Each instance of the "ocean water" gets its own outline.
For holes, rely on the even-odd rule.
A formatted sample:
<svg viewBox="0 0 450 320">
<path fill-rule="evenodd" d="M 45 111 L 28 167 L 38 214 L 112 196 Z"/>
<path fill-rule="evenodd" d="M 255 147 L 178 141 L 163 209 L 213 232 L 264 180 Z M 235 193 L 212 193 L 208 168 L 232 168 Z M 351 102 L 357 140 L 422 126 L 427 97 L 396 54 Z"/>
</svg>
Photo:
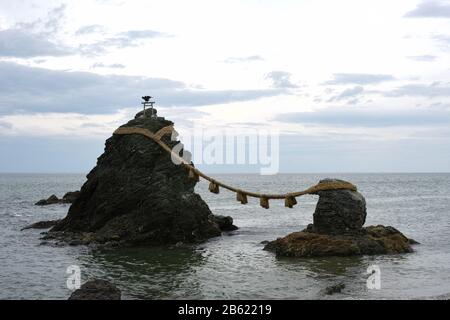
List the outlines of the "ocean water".
<svg viewBox="0 0 450 320">
<path fill-rule="evenodd" d="M 293 209 L 283 208 L 283 201 L 271 201 L 271 210 L 260 209 L 257 199 L 251 199 L 246 206 L 236 203 L 234 194 L 224 191 L 217 195 L 209 193 L 205 182 L 200 182 L 196 188 L 215 214 L 231 215 L 241 229 L 193 247 L 177 247 L 102 249 L 84 247 L 41 245 L 40 234 L 42 230 L 19 230 L 25 226 L 36 221 L 63 218 L 68 211 L 69 205 L 34 206 L 34 202 L 53 194 L 61 196 L 68 191 L 78 190 L 85 180 L 83 174 L 0 174 L 0 299 L 67 299 L 71 292 L 66 285 L 68 265 L 80 265 L 82 282 L 95 278 L 110 280 L 120 288 L 125 299 L 415 299 L 450 299 L 450 173 L 440 174 L 297 174 L 270 176 L 248 175 L 217 175 L 218 179 L 245 189 L 268 192 L 284 192 L 304 189 L 326 177 L 341 178 L 355 183 L 367 200 L 368 214 L 366 225 L 381 224 L 394 226 L 408 236 L 420 242 L 414 253 L 393 255 L 310 259 L 276 258 L 273 253 L 264 251 L 262 243 L 301 229 L 311 222 L 317 196 L 306 196 L 298 199 L 298 205 Z M 381 289 L 367 289 L 366 282 L 368 277 L 367 268 L 376 264 L 380 269 Z M 325 287 L 342 282 L 346 288 L 340 293 L 329 296 L 324 294 Z"/>
</svg>

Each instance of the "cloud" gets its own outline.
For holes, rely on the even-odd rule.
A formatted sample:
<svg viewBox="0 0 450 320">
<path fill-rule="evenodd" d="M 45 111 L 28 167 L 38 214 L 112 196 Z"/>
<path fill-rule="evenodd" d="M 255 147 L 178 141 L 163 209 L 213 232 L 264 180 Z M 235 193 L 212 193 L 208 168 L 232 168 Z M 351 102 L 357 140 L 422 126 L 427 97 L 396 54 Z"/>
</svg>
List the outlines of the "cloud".
<svg viewBox="0 0 450 320">
<path fill-rule="evenodd" d="M 337 95 L 334 96 L 329 99 L 328 102 L 340 101 L 345 100 L 352 98 L 358 97 L 359 96 L 364 92 L 364 88 L 361 86 L 355 86 L 355 87 L 343 90 L 342 92 Z M 357 103 L 357 99 L 355 102 L 354 98 L 352 101 L 351 99 L 352 104 Z"/>
<path fill-rule="evenodd" d="M 273 71 L 268 73 L 265 77 L 265 79 L 269 79 L 272 83 L 272 86 L 275 88 L 289 89 L 290 88 L 298 88 L 298 85 L 295 84 L 291 82 L 291 73 L 284 71 Z"/>
<path fill-rule="evenodd" d="M 105 28 L 103 26 L 96 24 L 92 25 L 87 25 L 79 28 L 75 33 L 77 35 L 85 35 L 95 33 L 99 33 L 103 32 Z"/>
<path fill-rule="evenodd" d="M 32 34 L 20 29 L 8 29 L 6 30 L 0 31 L 0 57 L 7 57 L 28 58 L 46 56 L 64 56 L 73 54 L 73 50 L 57 44 L 48 40 L 47 37 L 41 34 Z"/>
<path fill-rule="evenodd" d="M 251 100 L 283 94 L 287 92 L 280 89 L 258 90 L 202 90 L 189 87 L 183 82 L 160 78 L 152 78 L 116 75 L 102 75 L 86 72 L 78 72 L 60 71 L 31 67 L 9 62 L 0 62 L 0 114 L 9 114 L 27 112 L 35 113 L 40 112 L 68 112 L 90 114 L 109 114 L 126 107 L 140 106 L 139 99 L 143 94 L 148 93 L 156 97 L 157 105 L 178 107 L 201 106 Z"/>
<path fill-rule="evenodd" d="M 438 1 L 427 0 L 418 4 L 416 8 L 411 11 L 407 12 L 403 17 L 412 18 L 450 18 L 450 5 L 448 2 Z"/>
<path fill-rule="evenodd" d="M 328 85 L 332 85 L 355 84 L 364 85 L 369 84 L 375 84 L 387 81 L 391 81 L 396 79 L 392 75 L 380 74 L 374 74 L 352 73 L 333 73 L 333 79 L 328 81 L 323 84 Z"/>
<path fill-rule="evenodd" d="M 391 91 L 383 93 L 385 96 L 390 97 L 418 96 L 421 97 L 450 97 L 450 85 L 448 84 L 444 85 L 438 82 L 428 84 L 410 84 L 399 87 Z"/>
<path fill-rule="evenodd" d="M 46 17 L 29 22 L 16 23 L 14 27 L 0 31 L 0 57 L 6 57 L 27 58 L 47 56 L 65 56 L 74 54 L 74 50 L 58 43 L 55 39 L 55 35 L 60 31 L 65 13 L 66 5 L 63 4 L 49 11 Z"/>
<path fill-rule="evenodd" d="M 408 126 L 434 126 L 439 125 L 446 126 L 450 125 L 450 111 L 446 110 L 433 110 L 433 113 L 428 109 L 393 110 L 383 110 L 352 108 L 328 108 L 313 112 L 304 112 L 290 113 L 278 115 L 275 119 L 282 122 L 331 126 L 344 127 L 385 127 Z"/>
<path fill-rule="evenodd" d="M 94 63 L 91 67 L 92 68 L 106 68 L 121 69 L 125 68 L 125 65 L 116 63 L 114 64 L 95 63 Z"/>
<path fill-rule="evenodd" d="M 106 52 L 111 48 L 119 48 L 134 47 L 139 45 L 144 40 L 156 38 L 167 37 L 171 37 L 171 35 L 164 33 L 152 30 L 131 30 L 119 33 L 115 35 L 93 43 L 80 45 L 80 49 L 81 53 L 87 55 L 97 55 L 102 54 Z"/>
<path fill-rule="evenodd" d="M 0 129 L 12 129 L 12 124 L 8 122 L 2 121 L 0 121 Z"/>
<path fill-rule="evenodd" d="M 265 59 L 259 55 L 251 55 L 253 56 L 241 57 L 229 57 L 226 59 L 222 61 L 225 63 L 242 63 L 249 62 L 264 61 Z"/>
<path fill-rule="evenodd" d="M 52 36 L 58 33 L 62 28 L 64 21 L 65 16 L 66 4 L 63 4 L 54 8 L 48 12 L 45 18 L 41 18 L 30 22 L 21 22 L 16 24 L 15 28 L 30 32 L 31 33 L 44 35 L 48 36 Z"/>
<path fill-rule="evenodd" d="M 407 56 L 407 58 L 415 61 L 424 62 L 428 62 L 435 61 L 437 58 L 437 56 L 431 55 L 420 55 L 416 56 Z"/>
</svg>

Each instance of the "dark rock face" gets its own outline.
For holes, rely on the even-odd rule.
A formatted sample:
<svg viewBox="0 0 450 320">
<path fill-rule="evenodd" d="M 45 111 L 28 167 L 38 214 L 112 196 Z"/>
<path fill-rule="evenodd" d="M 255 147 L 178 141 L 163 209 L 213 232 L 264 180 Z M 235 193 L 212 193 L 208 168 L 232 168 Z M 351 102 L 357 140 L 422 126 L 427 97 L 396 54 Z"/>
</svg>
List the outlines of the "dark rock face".
<svg viewBox="0 0 450 320">
<path fill-rule="evenodd" d="M 62 201 L 65 203 L 73 203 L 80 195 L 80 191 L 76 191 L 72 192 L 68 192 L 63 196 Z"/>
<path fill-rule="evenodd" d="M 97 164 L 87 176 L 87 180 L 82 187 L 79 195 L 70 208 L 67 217 L 50 230 L 48 237 L 64 234 L 73 236 L 84 241 L 104 243 L 110 241 L 131 244 L 155 244 L 196 243 L 221 234 L 220 227 L 205 202 L 194 191 L 195 181 L 188 178 L 188 173 L 184 167 L 174 164 L 168 154 L 152 140 L 140 135 L 114 135 L 106 141 L 104 153 L 98 158 Z M 138 116 L 123 126 L 146 128 L 154 132 L 173 123 L 160 117 Z M 168 136 L 164 136 L 162 140 L 169 146 L 173 146 L 178 142 L 172 142 Z"/>
<path fill-rule="evenodd" d="M 351 233 L 360 230 L 364 224 L 366 219 L 366 202 L 363 196 L 358 192 L 347 190 L 332 190 L 328 191 L 318 191 L 319 198 L 313 218 L 313 231 L 317 233 L 330 234 L 334 234 Z M 342 181 L 343 180 L 326 179 L 321 181 L 318 183 Z"/>
<path fill-rule="evenodd" d="M 362 228 L 366 218 L 366 203 L 364 198 L 359 192 L 348 190 L 318 191 L 319 199 L 313 216 L 314 223 L 309 225 L 305 230 L 292 233 L 284 237 L 268 243 L 264 249 L 275 252 L 277 256 L 302 257 L 341 256 L 387 254 L 413 252 L 411 245 L 418 243 L 408 238 L 395 228 L 381 225 Z M 319 182 L 332 181 L 337 181 L 328 179 Z"/>
<path fill-rule="evenodd" d="M 121 291 L 116 287 L 112 284 L 104 280 L 97 280 L 92 280 L 85 283 L 78 289 L 74 291 L 71 295 L 68 300 L 121 300 Z"/>
</svg>

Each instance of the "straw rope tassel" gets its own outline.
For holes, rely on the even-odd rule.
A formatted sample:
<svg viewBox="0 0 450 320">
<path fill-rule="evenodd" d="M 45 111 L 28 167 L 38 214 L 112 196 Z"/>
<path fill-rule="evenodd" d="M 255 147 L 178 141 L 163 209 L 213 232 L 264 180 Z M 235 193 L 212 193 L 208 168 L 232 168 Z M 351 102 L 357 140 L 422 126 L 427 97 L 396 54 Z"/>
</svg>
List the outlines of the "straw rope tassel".
<svg viewBox="0 0 450 320">
<path fill-rule="evenodd" d="M 189 171 L 188 178 L 194 180 L 194 181 L 199 182 L 199 176 L 196 171 L 197 170 L 193 168 L 189 168 Z"/>
<path fill-rule="evenodd" d="M 261 197 L 260 198 L 260 206 L 266 209 L 269 209 L 269 199 L 267 197 L 263 196 Z"/>
<path fill-rule="evenodd" d="M 244 193 L 240 191 L 238 191 L 236 195 L 236 200 L 241 202 L 241 204 L 247 204 L 248 202 L 247 195 Z"/>
<path fill-rule="evenodd" d="M 210 182 L 209 187 L 209 191 L 216 194 L 219 194 L 219 185 L 213 182 Z"/>
<path fill-rule="evenodd" d="M 290 195 L 288 195 L 287 197 L 286 195 L 285 202 L 285 207 L 292 208 L 293 208 L 293 206 L 297 204 L 297 202 L 294 196 Z"/>
</svg>

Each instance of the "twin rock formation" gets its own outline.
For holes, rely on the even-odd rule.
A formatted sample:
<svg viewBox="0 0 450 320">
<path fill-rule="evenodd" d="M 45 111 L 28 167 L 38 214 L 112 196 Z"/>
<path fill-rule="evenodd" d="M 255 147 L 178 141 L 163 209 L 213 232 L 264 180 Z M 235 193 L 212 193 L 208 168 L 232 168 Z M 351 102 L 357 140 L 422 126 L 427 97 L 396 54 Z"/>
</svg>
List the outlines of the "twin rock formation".
<svg viewBox="0 0 450 320">
<path fill-rule="evenodd" d="M 194 192 L 195 180 L 189 178 L 185 168 L 173 163 L 167 153 L 154 142 L 141 135 L 114 135 L 106 141 L 104 153 L 98 158 L 97 164 L 87 176 L 87 180 L 74 200 L 66 217 L 56 223 L 43 239 L 64 239 L 73 244 L 108 243 L 120 245 L 195 243 L 220 235 L 221 231 L 236 230 L 231 217 L 214 216 L 204 201 Z M 381 226 L 363 228 L 366 217 L 366 205 L 364 197 L 356 191 L 344 190 L 318 191 L 319 199 L 314 216 L 314 222 L 305 229 L 268 243 L 265 249 L 273 251 L 278 255 L 303 257 L 316 256 L 373 254 L 411 252 L 411 241 L 394 228 Z M 145 128 L 154 132 L 174 123 L 161 117 L 151 117 L 141 112 L 124 126 Z M 178 143 L 165 135 L 162 140 L 171 147 Z"/>
</svg>

